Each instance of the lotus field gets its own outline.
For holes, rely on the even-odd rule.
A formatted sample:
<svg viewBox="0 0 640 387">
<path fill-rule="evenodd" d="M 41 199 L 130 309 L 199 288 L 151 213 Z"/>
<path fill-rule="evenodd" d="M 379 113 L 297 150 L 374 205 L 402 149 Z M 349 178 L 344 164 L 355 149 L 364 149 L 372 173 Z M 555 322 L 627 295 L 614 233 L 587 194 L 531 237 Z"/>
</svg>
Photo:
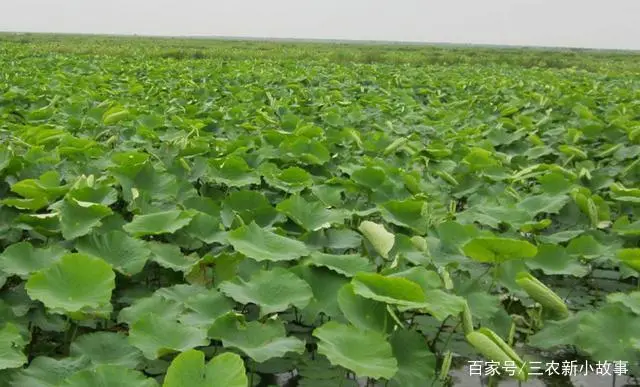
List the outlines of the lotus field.
<svg viewBox="0 0 640 387">
<path fill-rule="evenodd" d="M 640 55 L 634 54 L 515 50 L 323 45 L 36 36 L 1 36 L 0 47 L 0 387 L 135 387 L 348 386 L 431 387 L 456 385 L 455 373 L 466 373 L 468 364 L 496 365 L 499 372 L 474 378 L 490 384 L 572 386 L 565 364 L 590 365 L 602 385 L 633 383 L 640 374 Z M 560 364 L 555 374 L 544 372 L 552 362 Z"/>
</svg>

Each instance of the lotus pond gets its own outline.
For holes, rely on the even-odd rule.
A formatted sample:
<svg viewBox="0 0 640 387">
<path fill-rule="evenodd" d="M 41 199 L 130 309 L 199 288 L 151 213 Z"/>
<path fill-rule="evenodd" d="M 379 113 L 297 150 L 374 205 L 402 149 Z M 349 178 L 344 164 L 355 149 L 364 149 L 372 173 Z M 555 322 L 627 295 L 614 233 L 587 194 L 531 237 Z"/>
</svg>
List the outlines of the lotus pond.
<svg viewBox="0 0 640 387">
<path fill-rule="evenodd" d="M 364 46 L 165 39 L 1 35 L 0 48 L 0 386 L 24 387 L 151 386 L 179 387 L 216 386 L 417 386 L 633 386 L 640 373 L 640 53 L 626 53 L 405 46 Z M 470 364 L 480 364 L 480 376 L 471 376 Z M 559 365 L 555 374 L 545 371 L 553 362 Z"/>
</svg>

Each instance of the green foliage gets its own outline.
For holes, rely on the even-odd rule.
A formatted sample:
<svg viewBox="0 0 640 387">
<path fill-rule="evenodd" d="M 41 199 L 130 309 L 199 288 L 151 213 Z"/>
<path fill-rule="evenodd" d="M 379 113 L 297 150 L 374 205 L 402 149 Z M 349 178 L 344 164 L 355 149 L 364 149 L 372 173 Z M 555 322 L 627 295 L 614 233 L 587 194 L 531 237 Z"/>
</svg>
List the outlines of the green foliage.
<svg viewBox="0 0 640 387">
<path fill-rule="evenodd" d="M 168 369 L 164 382 L 163 387 L 189 387 L 193 386 L 214 387 L 246 387 L 248 383 L 244 364 L 241 357 L 232 353 L 225 353 L 217 356 L 212 359 L 205 365 L 204 363 L 205 357 L 202 352 L 194 350 L 184 351 L 174 359 Z"/>
<path fill-rule="evenodd" d="M 146 377 L 145 375 L 138 371 L 119 366 L 107 365 L 102 365 L 91 369 L 87 369 L 79 371 L 65 379 L 59 386 L 72 387 L 82 387 L 86 386 L 107 387 L 117 387 L 115 386 L 130 387 L 138 386 L 145 387 L 157 387 L 158 383 L 154 380 Z"/>
<path fill-rule="evenodd" d="M 0 35 L 0 276 L 0 386 L 244 386 L 270 383 L 269 376 L 295 375 L 299 386 L 356 386 L 356 377 L 391 386 L 445 386 L 452 352 L 454 364 L 481 355 L 490 360 L 538 361 L 545 355 L 638 363 L 640 192 L 640 104 L 637 54 L 447 47 L 334 45 L 168 39 Z"/>
<path fill-rule="evenodd" d="M 221 340 L 224 346 L 236 348 L 240 350 L 257 362 L 263 362 L 270 359 L 285 356 L 288 352 L 302 353 L 304 350 L 304 342 L 294 337 L 287 337 L 285 328 L 282 322 L 274 320 L 269 320 L 263 324 L 258 321 L 245 322 L 243 318 L 230 313 L 222 317 L 218 318 L 210 328 L 208 334 L 213 339 Z"/>
<path fill-rule="evenodd" d="M 115 286 L 115 275 L 109 264 L 101 259 L 81 254 L 67 254 L 48 267 L 31 275 L 24 286 L 28 294 L 32 299 L 41 301 L 50 311 L 58 313 L 69 313 L 73 314 L 105 311 L 109 312 L 112 308 L 111 299 L 111 294 Z"/>
<path fill-rule="evenodd" d="M 335 365 L 339 365 L 352 370 L 359 376 L 390 379 L 398 372 L 397 361 L 393 356 L 391 344 L 379 333 L 372 331 L 363 331 L 351 326 L 343 325 L 333 322 L 329 322 L 314 330 L 314 336 L 319 339 L 318 352 L 324 355 Z"/>
<path fill-rule="evenodd" d="M 260 311 L 261 315 L 266 315 L 277 312 L 285 312 L 291 305 L 303 310 L 307 306 L 313 296 L 311 288 L 308 283 L 301 279 L 291 272 L 285 269 L 277 267 L 267 271 L 259 271 L 253 274 L 249 281 L 245 281 L 240 278 L 236 278 L 232 281 L 226 281 L 220 284 L 220 290 L 227 295 L 242 304 L 248 304 L 252 303 L 260 306 Z"/>
<path fill-rule="evenodd" d="M 27 341 L 21 334 L 20 330 L 13 323 L 7 323 L 0 331 L 0 369 L 5 369 L 19 367 L 28 361 L 23 351 Z"/>
</svg>

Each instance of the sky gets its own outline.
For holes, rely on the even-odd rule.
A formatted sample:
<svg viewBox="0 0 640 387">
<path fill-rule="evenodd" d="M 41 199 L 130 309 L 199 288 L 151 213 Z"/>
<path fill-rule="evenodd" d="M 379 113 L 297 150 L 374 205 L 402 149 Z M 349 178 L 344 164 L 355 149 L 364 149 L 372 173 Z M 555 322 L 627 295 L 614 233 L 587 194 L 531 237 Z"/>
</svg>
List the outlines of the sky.
<svg viewBox="0 0 640 387">
<path fill-rule="evenodd" d="M 0 0 L 0 31 L 157 35 L 178 36 L 200 35 L 243 37 L 367 40 L 567 47 L 572 47 L 640 50 L 640 0 L 439 0 L 225 0 L 173 0 Z"/>
</svg>

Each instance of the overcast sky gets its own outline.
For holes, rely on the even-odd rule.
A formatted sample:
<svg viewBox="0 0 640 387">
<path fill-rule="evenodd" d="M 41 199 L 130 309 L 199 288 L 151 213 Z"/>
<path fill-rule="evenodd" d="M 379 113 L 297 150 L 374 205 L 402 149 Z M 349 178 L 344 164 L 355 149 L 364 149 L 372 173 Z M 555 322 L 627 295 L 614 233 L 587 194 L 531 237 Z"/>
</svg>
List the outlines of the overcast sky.
<svg viewBox="0 0 640 387">
<path fill-rule="evenodd" d="M 440 0 L 229 0 L 225 1 L 207 0 L 0 0 L 0 31 L 136 34 L 147 35 L 206 35 L 248 37 L 307 38 L 408 41 L 609 48 L 640 49 L 640 0 Z"/>
</svg>

